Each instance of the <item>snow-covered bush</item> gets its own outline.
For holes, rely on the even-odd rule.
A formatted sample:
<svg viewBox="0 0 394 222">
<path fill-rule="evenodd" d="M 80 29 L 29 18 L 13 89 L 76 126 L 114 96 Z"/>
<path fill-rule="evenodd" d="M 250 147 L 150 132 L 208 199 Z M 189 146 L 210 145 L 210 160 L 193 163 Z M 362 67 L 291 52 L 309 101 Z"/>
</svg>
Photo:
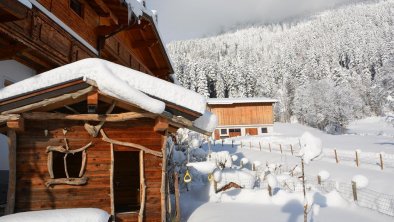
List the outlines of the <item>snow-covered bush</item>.
<svg viewBox="0 0 394 222">
<path fill-rule="evenodd" d="M 255 185 L 256 179 L 256 177 L 253 171 L 246 170 L 242 170 L 226 168 L 222 170 L 217 170 L 214 172 L 214 176 L 216 183 L 217 181 L 217 186 L 219 189 L 224 186 L 232 182 L 237 184 L 244 188 L 249 189 L 253 189 Z"/>
<path fill-rule="evenodd" d="M 218 152 L 212 152 L 210 155 L 209 161 L 214 162 L 217 166 L 217 167 L 222 169 L 225 168 L 230 168 L 232 165 L 232 158 L 229 153 L 228 151 L 222 151 Z"/>
<path fill-rule="evenodd" d="M 306 132 L 301 136 L 300 141 L 301 148 L 298 155 L 298 156 L 304 159 L 304 161 L 306 164 L 322 155 L 322 142 L 320 138 L 313 136 L 310 132 Z"/>
</svg>

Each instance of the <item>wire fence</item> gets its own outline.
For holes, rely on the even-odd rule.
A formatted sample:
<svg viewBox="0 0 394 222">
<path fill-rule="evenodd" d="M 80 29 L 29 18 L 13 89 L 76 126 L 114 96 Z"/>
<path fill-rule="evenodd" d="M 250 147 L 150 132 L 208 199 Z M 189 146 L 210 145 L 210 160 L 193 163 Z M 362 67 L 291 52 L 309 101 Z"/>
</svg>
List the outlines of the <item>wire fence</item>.
<svg viewBox="0 0 394 222">
<path fill-rule="evenodd" d="M 366 188 L 357 188 L 356 184 L 353 185 L 352 182 L 347 183 L 330 180 L 325 180 L 323 181 L 319 180 L 317 176 L 305 176 L 306 191 L 317 190 L 323 193 L 328 193 L 333 191 L 337 191 L 341 196 L 341 197 L 350 202 L 353 202 L 359 206 L 371 209 L 390 216 L 394 216 L 394 195 L 386 194 L 379 192 Z M 296 173 L 291 177 L 278 181 L 278 186 L 279 188 L 288 192 L 303 192 L 302 178 L 300 173 Z M 291 172 L 292 168 L 288 167 L 279 167 L 273 174 L 280 174 L 287 173 Z M 268 189 L 268 184 L 266 180 L 259 183 L 258 187 L 262 189 Z"/>
<path fill-rule="evenodd" d="M 394 154 L 367 152 L 362 152 L 359 150 L 350 151 L 348 150 L 338 150 L 334 148 L 324 148 L 323 151 L 324 156 L 323 158 L 335 161 L 337 164 L 346 163 L 352 163 L 353 165 L 358 167 L 364 165 L 374 166 L 379 167 L 382 171 L 386 168 L 394 168 Z M 231 146 L 234 147 L 238 147 L 242 149 L 258 150 L 260 151 L 278 153 L 286 155 L 296 155 L 299 153 L 300 149 L 299 145 L 295 144 L 289 144 L 273 143 L 253 140 L 249 141 L 239 141 L 231 140 Z M 228 142 L 230 140 L 219 140 L 214 142 L 214 146 L 219 146 L 230 145 Z"/>
</svg>

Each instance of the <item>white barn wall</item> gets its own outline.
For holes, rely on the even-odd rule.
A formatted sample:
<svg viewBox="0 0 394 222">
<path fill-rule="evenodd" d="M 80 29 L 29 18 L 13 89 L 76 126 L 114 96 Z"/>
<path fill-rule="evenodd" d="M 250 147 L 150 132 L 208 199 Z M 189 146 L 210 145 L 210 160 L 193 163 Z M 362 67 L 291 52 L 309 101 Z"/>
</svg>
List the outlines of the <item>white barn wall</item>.
<svg viewBox="0 0 394 222">
<path fill-rule="evenodd" d="M 4 61 L 0 61 L 0 89 L 4 87 L 4 81 L 7 80 L 13 82 L 17 82 L 30 77 L 36 74 L 36 71 L 14 60 L 6 60 Z M 9 170 L 8 153 L 7 137 L 1 134 L 0 135 L 0 170 Z"/>
</svg>

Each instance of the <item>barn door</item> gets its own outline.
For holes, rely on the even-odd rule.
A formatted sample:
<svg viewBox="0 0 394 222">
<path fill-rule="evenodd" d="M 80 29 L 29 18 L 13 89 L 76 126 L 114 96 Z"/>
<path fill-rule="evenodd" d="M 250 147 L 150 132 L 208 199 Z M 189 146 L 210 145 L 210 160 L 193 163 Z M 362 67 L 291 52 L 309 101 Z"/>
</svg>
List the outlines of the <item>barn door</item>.
<svg viewBox="0 0 394 222">
<path fill-rule="evenodd" d="M 257 128 L 246 128 L 246 134 L 251 135 L 258 135 L 258 131 Z"/>
<path fill-rule="evenodd" d="M 114 162 L 113 183 L 114 201 L 115 213 L 130 212 L 139 210 L 140 206 L 140 193 L 139 189 L 140 187 L 139 164 L 139 152 L 133 151 L 114 151 Z"/>
</svg>

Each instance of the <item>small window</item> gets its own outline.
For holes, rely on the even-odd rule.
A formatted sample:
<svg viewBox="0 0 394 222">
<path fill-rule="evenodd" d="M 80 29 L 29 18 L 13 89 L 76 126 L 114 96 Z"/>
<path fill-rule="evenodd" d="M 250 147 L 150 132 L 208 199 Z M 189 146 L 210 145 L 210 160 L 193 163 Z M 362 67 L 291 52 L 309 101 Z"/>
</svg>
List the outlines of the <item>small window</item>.
<svg viewBox="0 0 394 222">
<path fill-rule="evenodd" d="M 220 135 L 228 135 L 228 130 L 226 129 L 220 129 Z"/>
<path fill-rule="evenodd" d="M 70 0 L 70 7 L 78 16 L 83 17 L 84 6 L 83 5 L 80 1 L 76 0 Z"/>
<path fill-rule="evenodd" d="M 261 133 L 268 133 L 268 132 L 267 128 L 261 128 Z"/>
<path fill-rule="evenodd" d="M 9 80 L 5 79 L 3 84 L 4 86 L 5 87 L 6 87 L 13 84 L 15 82 L 13 82 Z"/>
<path fill-rule="evenodd" d="M 230 134 L 231 132 L 234 133 L 240 133 L 241 131 L 242 130 L 238 128 L 236 129 L 229 129 Z"/>
<path fill-rule="evenodd" d="M 68 154 L 66 158 L 67 168 L 68 177 L 67 177 L 65 168 L 64 159 L 64 158 L 66 154 L 64 153 L 53 151 L 53 163 L 52 165 L 53 169 L 54 179 L 61 178 L 77 178 L 81 177 L 80 174 L 81 169 L 82 165 L 82 152 L 78 152 L 74 154 Z"/>
</svg>

